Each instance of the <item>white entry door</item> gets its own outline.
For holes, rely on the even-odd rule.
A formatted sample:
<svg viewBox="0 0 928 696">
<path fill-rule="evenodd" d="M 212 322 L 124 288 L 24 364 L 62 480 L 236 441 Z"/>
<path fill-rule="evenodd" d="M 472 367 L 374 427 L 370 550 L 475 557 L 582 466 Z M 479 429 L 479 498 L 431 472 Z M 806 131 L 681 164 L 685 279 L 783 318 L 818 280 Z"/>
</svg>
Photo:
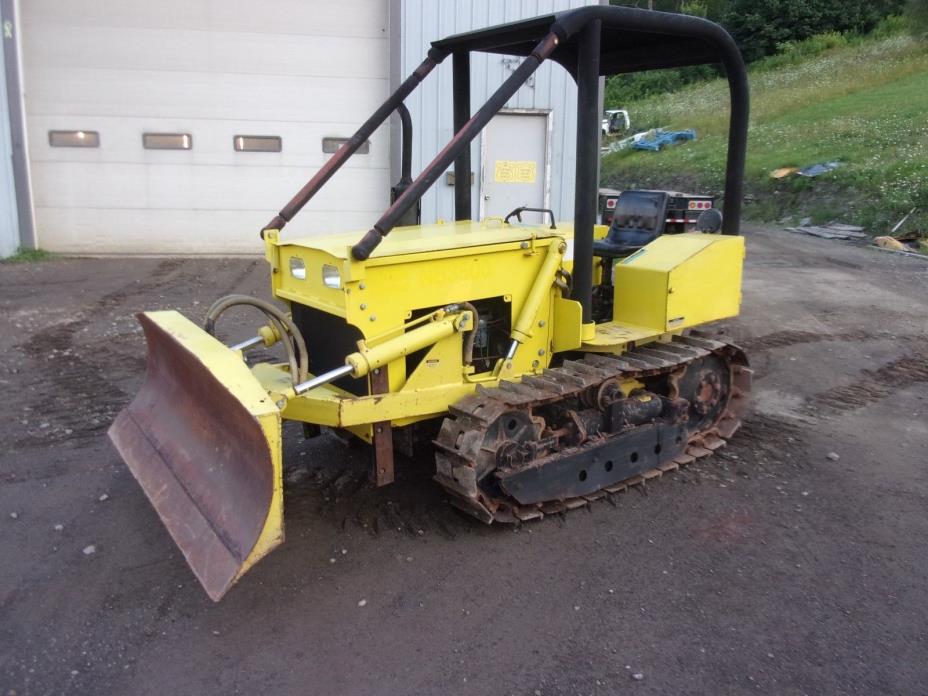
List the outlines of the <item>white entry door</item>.
<svg viewBox="0 0 928 696">
<path fill-rule="evenodd" d="M 516 208 L 524 206 L 539 208 L 547 207 L 547 146 L 549 126 L 549 113 L 499 113 L 487 125 L 483 135 L 480 213 L 482 218 L 505 216 Z M 542 216 L 536 213 L 525 213 L 522 222 L 542 222 Z"/>
</svg>

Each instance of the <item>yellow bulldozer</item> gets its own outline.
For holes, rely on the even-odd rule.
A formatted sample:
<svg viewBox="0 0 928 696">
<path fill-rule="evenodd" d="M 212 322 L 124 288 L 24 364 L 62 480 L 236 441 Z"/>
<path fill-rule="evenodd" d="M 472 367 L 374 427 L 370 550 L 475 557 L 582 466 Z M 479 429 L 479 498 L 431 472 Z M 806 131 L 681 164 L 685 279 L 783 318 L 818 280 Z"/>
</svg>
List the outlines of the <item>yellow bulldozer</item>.
<svg viewBox="0 0 928 696">
<path fill-rule="evenodd" d="M 435 479 L 455 505 L 482 522 L 522 522 L 573 508 L 708 454 L 736 432 L 748 401 L 751 373 L 742 350 L 691 329 L 739 313 L 744 244 L 738 233 L 748 116 L 747 76 L 738 48 L 722 27 L 700 18 L 620 7 L 590 6 L 466 33 L 433 42 L 426 58 L 261 232 L 274 297 L 282 306 L 239 294 L 222 298 L 209 309 L 204 328 L 172 310 L 139 314 L 149 350 L 145 383 L 108 433 L 211 599 L 218 600 L 248 569 L 283 541 L 282 421 L 302 421 L 307 437 L 329 427 L 370 444 L 373 481 L 379 487 L 394 480 L 394 451 L 423 440 L 435 451 Z M 601 75 L 719 62 L 728 74 L 730 117 L 723 211 L 704 211 L 694 231 L 661 235 L 638 248 L 613 243 L 606 227 L 597 224 Z M 559 222 L 546 210 L 541 223 L 521 222 L 528 209 L 518 209 L 505 219 L 471 220 L 470 143 L 546 59 L 559 63 L 577 82 L 575 201 L 573 221 Z M 368 231 L 284 240 L 280 231 L 393 112 L 409 119 L 402 102 L 436 66 L 452 58 L 454 137 L 414 180 L 405 180 L 390 207 Z M 520 64 L 477 111 L 470 109 L 470 64 L 473 51 L 522 57 Z M 427 189 L 452 166 L 455 173 L 455 223 L 402 225 Z M 215 337 L 215 325 L 227 308 L 253 306 L 267 317 L 250 340 L 229 347 Z M 282 345 L 285 361 L 247 365 L 250 348 Z M 654 226 L 646 212 L 623 221 L 624 228 Z"/>
</svg>

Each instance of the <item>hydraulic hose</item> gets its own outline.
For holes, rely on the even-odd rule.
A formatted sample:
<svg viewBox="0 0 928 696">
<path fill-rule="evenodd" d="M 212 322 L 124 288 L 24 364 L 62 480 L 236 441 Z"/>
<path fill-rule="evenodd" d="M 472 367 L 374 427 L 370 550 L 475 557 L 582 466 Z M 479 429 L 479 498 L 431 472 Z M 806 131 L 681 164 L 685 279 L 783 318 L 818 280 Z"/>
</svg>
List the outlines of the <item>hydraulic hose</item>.
<svg viewBox="0 0 928 696">
<path fill-rule="evenodd" d="M 225 311 L 236 306 L 250 306 L 259 309 L 278 332 L 286 349 L 292 380 L 295 385 L 307 381 L 309 370 L 306 343 L 298 328 L 287 314 L 271 303 L 247 295 L 233 294 L 218 299 L 208 310 L 204 326 L 207 333 L 214 335 L 216 322 Z"/>
<path fill-rule="evenodd" d="M 287 354 L 291 376 L 294 380 L 300 373 L 298 361 L 293 349 L 293 344 L 290 337 L 290 333 L 276 311 L 268 311 L 268 307 L 258 306 L 268 321 L 283 341 Z M 208 311 L 204 329 L 210 334 L 214 334 L 215 324 L 221 314 L 228 309 L 234 306 L 256 306 L 254 299 L 247 296 L 233 296 L 222 297 L 214 303 Z"/>
<path fill-rule="evenodd" d="M 472 313 L 472 323 L 471 330 L 467 332 L 464 339 L 463 352 L 463 360 L 465 365 L 470 365 L 473 361 L 473 351 L 479 325 L 479 315 L 475 307 L 469 302 L 458 303 L 460 307 L 464 308 Z"/>
</svg>

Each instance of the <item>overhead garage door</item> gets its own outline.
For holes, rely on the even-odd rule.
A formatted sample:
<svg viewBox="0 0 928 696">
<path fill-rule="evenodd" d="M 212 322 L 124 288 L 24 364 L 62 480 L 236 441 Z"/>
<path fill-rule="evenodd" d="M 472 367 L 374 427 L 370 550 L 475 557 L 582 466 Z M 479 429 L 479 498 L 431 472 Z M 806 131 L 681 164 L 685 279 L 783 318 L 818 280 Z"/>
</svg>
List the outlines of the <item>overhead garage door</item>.
<svg viewBox="0 0 928 696">
<path fill-rule="evenodd" d="M 24 80 L 29 150 L 39 246 L 52 251 L 103 253 L 240 253 L 261 251 L 257 232 L 330 155 L 323 152 L 323 139 L 350 136 L 386 96 L 388 83 L 387 3 L 377 0 L 191 0 L 62 2 L 55 0 L 21 2 Z M 369 154 L 357 154 L 287 229 L 288 236 L 324 231 L 368 228 L 388 203 L 389 133 L 382 127 L 371 139 Z M 235 151 L 235 136 L 279 136 L 280 152 Z M 181 135 L 153 140 L 150 145 L 186 145 L 191 149 L 145 149 L 142 139 L 145 133 Z M 260 140 L 258 145 L 276 149 L 277 140 Z M 98 147 L 78 147 L 92 142 L 98 133 Z"/>
</svg>

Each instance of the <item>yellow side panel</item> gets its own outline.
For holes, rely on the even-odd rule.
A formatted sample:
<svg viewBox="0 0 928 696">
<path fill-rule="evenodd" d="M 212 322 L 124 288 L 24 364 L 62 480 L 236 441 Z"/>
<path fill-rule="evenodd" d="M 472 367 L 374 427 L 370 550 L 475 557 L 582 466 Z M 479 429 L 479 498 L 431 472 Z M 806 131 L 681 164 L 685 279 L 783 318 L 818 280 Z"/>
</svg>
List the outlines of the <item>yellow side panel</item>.
<svg viewBox="0 0 928 696">
<path fill-rule="evenodd" d="M 742 237 L 686 233 L 661 237 L 615 265 L 615 321 L 654 329 L 659 332 L 677 330 L 736 315 L 740 307 L 744 241 Z"/>
<path fill-rule="evenodd" d="M 560 352 L 574 350 L 580 347 L 582 342 L 582 305 L 578 302 L 560 297 L 555 297 L 552 315 L 553 325 L 553 352 Z"/>
<path fill-rule="evenodd" d="M 740 307 L 743 260 L 745 252 L 743 236 L 722 236 L 714 239 L 712 245 L 670 272 L 667 329 L 688 327 L 738 315 Z"/>
<path fill-rule="evenodd" d="M 413 372 L 408 377 L 405 385 L 405 389 L 416 389 L 434 386 L 438 384 L 452 384 L 461 381 L 462 370 L 463 338 L 462 333 L 455 333 L 437 342 L 431 347 Z"/>
<path fill-rule="evenodd" d="M 668 274 L 650 268 L 626 265 L 618 261 L 614 267 L 614 301 L 613 318 L 615 323 L 644 327 L 658 333 L 665 331 Z"/>
</svg>

